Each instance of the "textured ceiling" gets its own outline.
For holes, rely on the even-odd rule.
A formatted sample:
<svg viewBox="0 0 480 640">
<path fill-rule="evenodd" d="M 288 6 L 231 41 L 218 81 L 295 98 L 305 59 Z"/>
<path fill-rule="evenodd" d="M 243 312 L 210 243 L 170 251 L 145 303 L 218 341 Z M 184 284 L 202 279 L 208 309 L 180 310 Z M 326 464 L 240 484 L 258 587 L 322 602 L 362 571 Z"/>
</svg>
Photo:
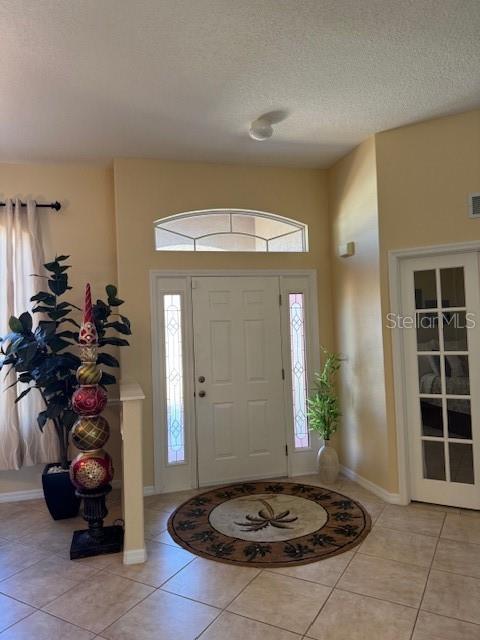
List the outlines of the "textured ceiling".
<svg viewBox="0 0 480 640">
<path fill-rule="evenodd" d="M 0 0 L 0 161 L 104 160 L 117 156 L 154 157 L 208 161 L 245 162 L 325 167 L 372 133 L 437 116 L 480 107 L 480 0 Z M 248 138 L 248 123 L 265 111 L 287 109 L 288 117 L 276 126 L 272 140 L 256 143 Z"/>
</svg>

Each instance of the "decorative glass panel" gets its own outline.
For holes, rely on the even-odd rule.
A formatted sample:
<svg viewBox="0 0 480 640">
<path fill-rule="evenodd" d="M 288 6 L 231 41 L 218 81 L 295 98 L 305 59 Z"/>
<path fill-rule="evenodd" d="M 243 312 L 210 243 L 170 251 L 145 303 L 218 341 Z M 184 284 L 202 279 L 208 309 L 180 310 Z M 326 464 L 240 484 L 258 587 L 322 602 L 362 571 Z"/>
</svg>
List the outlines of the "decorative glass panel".
<svg viewBox="0 0 480 640">
<path fill-rule="evenodd" d="M 211 251 L 266 252 L 307 252 L 307 226 L 300 222 L 269 213 L 247 210 L 212 209 L 210 210 L 187 212 L 158 220 L 154 223 L 156 250 L 161 251 Z"/>
<path fill-rule="evenodd" d="M 419 385 L 419 390 L 421 394 L 438 394 L 442 393 L 441 384 L 440 357 L 435 355 L 417 355 L 418 363 Z"/>
<path fill-rule="evenodd" d="M 155 241 L 157 250 L 180 251 L 192 251 L 194 248 L 194 240 L 190 238 L 168 231 L 169 230 L 155 229 Z"/>
<path fill-rule="evenodd" d="M 252 236 L 232 233 L 226 234 L 217 234 L 200 238 L 196 242 L 196 251 L 230 251 L 245 252 L 266 251 L 266 241 L 262 239 Z"/>
<path fill-rule="evenodd" d="M 444 349 L 446 351 L 468 351 L 467 330 L 467 326 L 466 311 L 459 311 L 445 312 L 442 313 L 443 327 Z"/>
<path fill-rule="evenodd" d="M 419 352 L 432 351 L 439 351 L 439 334 L 438 313 L 417 313 L 416 323 L 417 339 L 417 349 Z"/>
<path fill-rule="evenodd" d="M 170 230 L 195 239 L 211 234 L 224 233 L 230 232 L 230 215 L 226 213 L 203 214 L 199 213 L 194 216 L 187 214 L 173 217 L 159 222 L 161 228 Z"/>
<path fill-rule="evenodd" d="M 466 444 L 450 442 L 449 445 L 450 471 L 451 481 L 466 484 L 474 484 L 473 453 L 473 448 L 471 444 Z"/>
<path fill-rule="evenodd" d="M 425 440 L 423 442 L 423 470 L 424 478 L 435 480 L 446 480 L 445 465 L 445 456 L 444 443 L 441 439 L 437 441 Z"/>
<path fill-rule="evenodd" d="M 435 270 L 429 270 L 415 271 L 414 274 L 415 300 L 416 309 L 424 309 L 437 307 L 436 276 Z"/>
<path fill-rule="evenodd" d="M 307 414 L 307 379 L 305 345 L 305 326 L 304 297 L 303 293 L 289 293 L 289 316 L 290 332 L 291 354 L 291 370 L 293 405 L 294 437 L 295 449 L 307 448 L 309 445 L 309 436 Z"/>
<path fill-rule="evenodd" d="M 443 417 L 442 402 L 440 399 L 430 398 L 421 399 L 420 400 L 421 415 L 422 431 L 422 435 L 427 436 L 443 437 L 444 433 L 443 422 Z"/>
<path fill-rule="evenodd" d="M 441 291 L 442 307 L 465 307 L 465 301 L 464 271 L 463 267 L 454 267 L 452 268 L 440 269 Z"/>
<path fill-rule="evenodd" d="M 247 230 L 251 233 L 267 240 L 271 240 L 275 238 L 294 231 L 299 226 L 293 227 L 291 222 L 273 218 L 269 216 L 258 215 L 254 216 L 250 213 L 232 213 L 232 227 L 233 231 L 243 232 Z"/>
<path fill-rule="evenodd" d="M 443 357 L 445 361 L 445 375 L 446 393 L 449 395 L 470 395 L 470 390 L 469 370 L 468 361 L 468 356 L 464 355 L 445 355 Z"/>
<path fill-rule="evenodd" d="M 167 460 L 169 464 L 181 463 L 185 461 L 184 426 L 184 401 L 183 378 L 182 335 L 181 300 L 181 294 L 166 294 L 164 298 L 165 358 L 167 421 Z"/>
<path fill-rule="evenodd" d="M 471 409 L 470 400 L 456 399 L 449 399 L 447 402 L 448 428 L 448 437 L 454 439 L 472 439 Z"/>
<path fill-rule="evenodd" d="M 268 243 L 268 248 L 269 252 L 294 252 L 299 250 L 297 248 L 302 241 L 302 231 L 295 231 L 279 237 L 271 239 Z"/>
</svg>

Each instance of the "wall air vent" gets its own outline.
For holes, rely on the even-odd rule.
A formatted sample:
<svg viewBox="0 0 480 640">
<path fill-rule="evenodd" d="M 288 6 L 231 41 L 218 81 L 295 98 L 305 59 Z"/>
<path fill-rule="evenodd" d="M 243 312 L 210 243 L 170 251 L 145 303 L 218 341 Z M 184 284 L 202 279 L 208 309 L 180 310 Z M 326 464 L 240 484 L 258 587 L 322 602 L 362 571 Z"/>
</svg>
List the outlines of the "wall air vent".
<svg viewBox="0 0 480 640">
<path fill-rule="evenodd" d="M 480 193 L 470 193 L 469 196 L 469 218 L 480 218 Z"/>
</svg>

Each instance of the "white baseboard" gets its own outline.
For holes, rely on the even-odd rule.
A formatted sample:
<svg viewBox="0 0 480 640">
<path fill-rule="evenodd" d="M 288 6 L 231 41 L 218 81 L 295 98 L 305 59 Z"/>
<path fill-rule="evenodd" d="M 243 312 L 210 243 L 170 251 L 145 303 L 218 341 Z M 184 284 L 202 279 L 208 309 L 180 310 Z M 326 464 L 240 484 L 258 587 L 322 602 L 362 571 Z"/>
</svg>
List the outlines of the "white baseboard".
<svg viewBox="0 0 480 640">
<path fill-rule="evenodd" d="M 404 504 L 401 499 L 399 493 L 391 493 L 361 476 L 354 471 L 342 465 L 341 466 L 341 472 L 348 478 L 358 483 L 358 484 L 387 502 L 393 504 Z M 9 502 L 23 501 L 43 498 L 43 489 L 34 489 L 28 490 L 0 493 L 0 503 Z M 143 492 L 144 496 L 150 496 L 160 492 L 152 485 L 146 485 Z M 114 489 L 121 487 L 121 481 L 115 481 L 112 485 Z M 294 477 L 300 477 L 303 475 L 312 475 L 310 474 L 301 474 Z"/>
<path fill-rule="evenodd" d="M 43 489 L 34 489 L 32 490 L 24 490 L 9 492 L 0 493 L 0 503 L 7 502 L 12 502 L 30 500 L 36 499 L 43 498 Z"/>
<path fill-rule="evenodd" d="M 123 564 L 128 565 L 138 564 L 146 562 L 147 556 L 145 547 L 140 549 L 129 550 L 123 552 Z"/>
<path fill-rule="evenodd" d="M 405 504 L 401 499 L 400 494 L 396 493 L 392 493 L 387 491 L 381 487 L 356 473 L 355 471 L 345 466 L 341 465 L 341 473 L 349 479 L 354 481 L 367 490 L 379 497 L 386 502 L 393 504 Z"/>
<path fill-rule="evenodd" d="M 31 490 L 24 490 L 0 493 L 0 503 L 10 502 L 24 501 L 43 498 L 43 489 L 33 489 Z M 152 485 L 144 486 L 144 496 L 149 496 L 157 493 Z M 113 489 L 121 488 L 121 481 L 117 480 L 112 483 Z"/>
</svg>

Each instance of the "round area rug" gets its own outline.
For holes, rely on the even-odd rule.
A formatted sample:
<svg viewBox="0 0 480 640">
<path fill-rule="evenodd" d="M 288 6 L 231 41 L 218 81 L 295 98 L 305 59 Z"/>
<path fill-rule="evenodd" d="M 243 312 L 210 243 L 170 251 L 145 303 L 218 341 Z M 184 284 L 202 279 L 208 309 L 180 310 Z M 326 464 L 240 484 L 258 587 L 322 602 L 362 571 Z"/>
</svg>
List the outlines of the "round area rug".
<svg viewBox="0 0 480 640">
<path fill-rule="evenodd" d="M 292 566 L 314 562 L 346 551 L 360 543 L 369 531 L 371 525 L 369 515 L 359 503 L 341 494 L 320 487 L 288 482 L 266 482 L 238 483 L 210 490 L 186 501 L 172 513 L 168 523 L 169 534 L 179 545 L 194 554 L 210 559 L 233 564 L 261 567 L 279 567 Z"/>
</svg>

